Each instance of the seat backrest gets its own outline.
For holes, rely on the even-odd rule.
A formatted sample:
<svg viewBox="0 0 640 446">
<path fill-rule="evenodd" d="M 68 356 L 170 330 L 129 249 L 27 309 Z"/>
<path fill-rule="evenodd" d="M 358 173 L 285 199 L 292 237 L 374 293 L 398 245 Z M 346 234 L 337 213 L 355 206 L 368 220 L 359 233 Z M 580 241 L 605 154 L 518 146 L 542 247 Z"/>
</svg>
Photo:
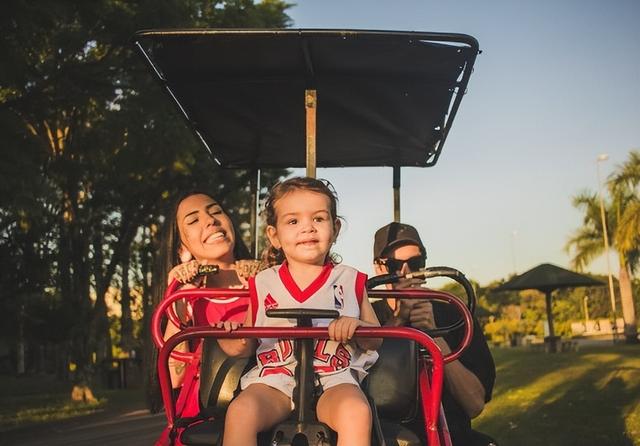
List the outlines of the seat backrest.
<svg viewBox="0 0 640 446">
<path fill-rule="evenodd" d="M 240 379 L 254 358 L 240 358 L 230 357 L 224 353 L 215 339 L 204 339 L 203 344 L 200 371 L 200 381 L 199 398 L 202 415 L 219 417 L 224 415 L 239 386 Z"/>
<path fill-rule="evenodd" d="M 386 338 L 378 352 L 380 356 L 375 365 L 370 369 L 366 387 L 368 395 L 374 400 L 380 418 L 399 422 L 412 420 L 416 416 L 418 405 L 418 370 L 417 349 L 414 342 L 401 339 Z"/>
</svg>

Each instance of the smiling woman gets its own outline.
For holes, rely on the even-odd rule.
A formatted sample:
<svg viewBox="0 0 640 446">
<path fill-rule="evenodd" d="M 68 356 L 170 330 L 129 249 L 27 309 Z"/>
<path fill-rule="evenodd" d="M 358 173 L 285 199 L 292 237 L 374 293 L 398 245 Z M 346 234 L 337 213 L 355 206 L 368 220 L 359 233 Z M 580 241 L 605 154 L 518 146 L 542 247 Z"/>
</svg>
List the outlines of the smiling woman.
<svg viewBox="0 0 640 446">
<path fill-rule="evenodd" d="M 221 269 L 229 269 L 235 261 L 234 249 L 236 236 L 231 220 L 216 201 L 206 194 L 196 193 L 185 198 L 179 203 L 176 213 L 176 225 L 181 242 L 178 251 L 180 258 L 183 262 L 194 259 L 198 263 L 205 264 L 209 261 L 215 261 Z M 169 273 L 169 279 L 178 278 Z M 171 273 L 181 269 L 174 268 Z"/>
<path fill-rule="evenodd" d="M 247 284 L 246 279 L 259 269 L 259 262 L 252 260 L 248 250 L 241 240 L 237 238 L 234 224 L 219 202 L 205 192 L 193 191 L 180 195 L 170 209 L 162 237 L 161 260 L 156 277 L 158 281 L 154 307 L 160 302 L 168 285 L 174 280 L 180 281 L 182 289 L 203 287 L 216 288 L 244 288 Z M 176 311 L 183 325 L 212 325 L 223 320 L 244 320 L 247 304 L 243 300 L 233 299 L 224 302 L 202 299 L 189 307 L 183 302 L 177 302 Z M 179 394 L 177 410 L 184 416 L 190 416 L 190 410 L 197 410 L 197 380 L 193 380 L 199 366 L 200 345 L 181 344 L 176 350 L 195 353 L 194 358 L 189 362 L 172 359 L 169 364 L 173 386 Z M 201 276 L 197 274 L 200 265 L 218 265 L 217 272 Z M 169 321 L 165 330 L 165 340 L 182 329 Z M 151 407 L 158 409 L 154 403 L 151 397 Z"/>
</svg>

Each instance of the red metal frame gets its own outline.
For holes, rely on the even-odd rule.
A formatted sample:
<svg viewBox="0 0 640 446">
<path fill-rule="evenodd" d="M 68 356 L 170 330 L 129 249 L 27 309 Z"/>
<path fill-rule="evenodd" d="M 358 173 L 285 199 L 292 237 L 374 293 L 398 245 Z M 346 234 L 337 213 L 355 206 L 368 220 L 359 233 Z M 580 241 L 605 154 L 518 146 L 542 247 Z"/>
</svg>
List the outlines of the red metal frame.
<svg viewBox="0 0 640 446">
<path fill-rule="evenodd" d="M 465 328 L 465 334 L 459 346 L 449 354 L 444 356 L 444 362 L 449 363 L 458 359 L 471 342 L 473 335 L 473 319 L 469 310 L 463 302 L 457 297 L 449 293 L 441 291 L 428 289 L 421 290 L 413 289 L 406 289 L 404 290 L 371 290 L 367 291 L 368 297 L 373 298 L 385 298 L 434 300 L 451 304 L 456 308 L 464 320 Z"/>
<path fill-rule="evenodd" d="M 175 306 L 173 305 L 176 301 L 184 299 L 188 304 L 192 304 L 195 300 L 205 298 L 214 298 L 221 299 L 234 297 L 249 298 L 249 291 L 245 289 L 228 289 L 202 288 L 182 290 L 175 291 L 180 284 L 177 280 L 173 280 L 165 292 L 165 296 L 152 315 L 151 328 L 151 333 L 152 339 L 157 348 L 161 349 L 165 342 L 162 330 L 162 322 L 165 315 L 175 326 L 184 328 L 184 324 L 180 320 L 175 311 Z M 172 351 L 170 357 L 185 362 L 191 362 L 194 358 L 194 354 L 186 352 Z"/>
<path fill-rule="evenodd" d="M 162 319 L 166 313 L 171 320 L 171 313 L 176 317 L 173 304 L 180 299 L 185 299 L 189 304 L 198 299 L 205 298 L 212 298 L 221 299 L 234 297 L 249 298 L 249 291 L 245 289 L 238 289 L 202 288 L 174 291 L 180 283 L 174 280 L 168 288 L 165 297 L 154 312 L 151 324 L 151 333 L 154 344 L 160 349 L 165 343 L 161 327 Z M 445 364 L 458 359 L 464 350 L 470 343 L 473 336 L 473 321 L 472 316 L 463 302 L 455 296 L 447 292 L 427 289 L 423 290 L 369 290 L 367 295 L 371 298 L 425 299 L 434 300 L 448 303 L 455 306 L 465 321 L 465 334 L 459 346 L 444 358 Z M 175 326 L 180 326 L 179 318 Z"/>
<path fill-rule="evenodd" d="M 438 424 L 439 428 L 438 430 L 440 441 L 443 446 L 452 446 L 451 438 L 442 404 L 440 404 L 438 415 Z M 429 364 L 428 359 L 423 357 L 420 361 L 419 380 L 420 395 L 427 395 L 431 394 L 431 386 L 427 377 Z M 421 400 L 423 413 L 429 409 L 422 398 Z"/>
<path fill-rule="evenodd" d="M 163 402 L 165 406 L 169 429 L 173 427 L 175 416 L 171 388 L 163 383 L 170 382 L 168 361 L 171 351 L 182 342 L 195 338 L 279 338 L 298 339 L 305 338 L 328 339 L 327 327 L 297 328 L 265 327 L 259 328 L 252 327 L 242 328 L 229 333 L 221 329 L 210 327 L 190 327 L 168 339 L 160 350 L 158 361 L 158 370 Z M 377 328 L 361 327 L 356 330 L 355 336 L 369 338 L 381 337 L 386 338 L 396 338 L 412 340 L 426 349 L 430 354 L 431 386 L 431 393 L 428 401 L 423 400 L 426 408 L 425 413 L 426 432 L 429 446 L 440 446 L 437 427 L 438 423 L 437 418 L 432 415 L 439 412 L 443 381 L 444 362 L 442 353 L 436 343 L 426 334 L 416 329 L 404 327 L 383 327 Z M 421 372 L 421 379 L 427 379 L 426 374 Z"/>
<path fill-rule="evenodd" d="M 449 303 L 455 306 L 465 322 L 465 333 L 462 341 L 453 352 L 444 356 L 433 339 L 425 333 L 415 329 L 406 327 L 383 327 L 377 328 L 361 327 L 357 329 L 355 335 L 361 337 L 398 338 L 412 340 L 423 347 L 429 355 L 420 357 L 419 386 L 425 425 L 425 431 L 429 446 L 452 446 L 441 407 L 441 399 L 444 371 L 444 364 L 458 359 L 465 348 L 470 344 L 473 333 L 472 315 L 461 300 L 446 292 L 424 289 L 426 290 L 372 290 L 368 292 L 369 297 L 378 298 L 427 299 Z M 267 337 L 298 339 L 305 338 L 328 339 L 327 329 L 323 327 L 305 328 L 281 328 L 261 327 L 241 328 L 231 333 L 212 327 L 188 327 L 164 341 L 161 325 L 164 315 L 171 319 L 176 319 L 176 326 L 183 326 L 178 318 L 173 305 L 176 301 L 183 299 L 190 304 L 200 298 L 212 298 L 221 299 L 234 297 L 249 298 L 249 291 L 240 289 L 222 289 L 204 288 L 175 291 L 180 284 L 174 280 L 168 288 L 165 297 L 155 310 L 152 318 L 151 331 L 153 341 L 159 349 L 158 368 L 159 380 L 169 428 L 173 427 L 175 416 L 175 408 L 171 390 L 168 360 L 170 356 L 185 361 L 193 360 L 193 353 L 176 352 L 172 350 L 182 342 L 194 339 L 211 338 L 269 338 Z"/>
</svg>

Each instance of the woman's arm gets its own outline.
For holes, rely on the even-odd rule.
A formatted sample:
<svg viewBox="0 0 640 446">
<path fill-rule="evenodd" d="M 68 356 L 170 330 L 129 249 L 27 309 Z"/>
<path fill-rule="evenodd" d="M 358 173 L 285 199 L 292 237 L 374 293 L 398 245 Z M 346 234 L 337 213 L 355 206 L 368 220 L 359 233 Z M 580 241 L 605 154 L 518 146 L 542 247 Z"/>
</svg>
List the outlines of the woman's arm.
<svg viewBox="0 0 640 446">
<path fill-rule="evenodd" d="M 183 384 L 185 368 L 186 368 L 186 363 L 170 356 L 168 362 L 172 388 L 178 388 Z M 165 341 L 172 336 L 181 330 L 170 321 L 168 321 L 163 337 Z M 188 352 L 188 347 L 186 342 L 183 342 L 175 347 L 173 351 L 184 352 Z"/>
<path fill-rule="evenodd" d="M 186 366 L 186 362 L 170 357 L 168 361 L 172 388 L 179 388 L 183 383 Z M 174 304 L 175 311 L 181 321 L 185 323 L 190 319 L 190 317 L 186 302 L 183 300 L 178 300 Z M 163 337 L 165 341 L 181 330 L 169 319 L 164 332 Z M 175 347 L 173 351 L 188 353 L 189 350 L 187 342 L 183 342 Z M 186 284 L 181 287 L 181 289 L 187 289 L 196 288 L 190 284 Z M 173 280 L 174 276 L 169 279 Z"/>
</svg>

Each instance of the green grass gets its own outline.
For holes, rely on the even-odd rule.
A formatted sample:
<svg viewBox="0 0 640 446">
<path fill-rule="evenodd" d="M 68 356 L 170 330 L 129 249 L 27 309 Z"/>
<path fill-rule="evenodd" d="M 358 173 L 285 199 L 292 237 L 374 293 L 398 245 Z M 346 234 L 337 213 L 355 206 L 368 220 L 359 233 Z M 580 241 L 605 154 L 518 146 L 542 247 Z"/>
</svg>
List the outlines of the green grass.
<svg viewBox="0 0 640 446">
<path fill-rule="evenodd" d="M 495 437 L 502 445 L 539 446 L 553 445 L 574 446 L 640 446 L 640 346 L 609 346 L 585 348 L 577 352 L 548 354 L 517 349 L 498 349 L 493 351 L 497 369 L 497 378 L 492 400 L 481 416 L 474 420 L 474 427 Z"/>
<path fill-rule="evenodd" d="M 493 351 L 497 369 L 497 378 L 492 401 L 487 406 L 483 414 L 474 421 L 474 427 L 492 435 L 504 446 L 640 446 L 640 346 L 608 346 L 587 348 L 575 352 L 548 354 L 518 349 L 498 349 Z M 49 377 L 32 377 L 22 378 L 0 377 L 0 432 L 23 426 L 72 418 L 104 410 L 115 410 L 137 404 L 143 408 L 142 390 L 94 390 L 99 401 L 97 405 L 69 403 L 70 387 Z"/>
<path fill-rule="evenodd" d="M 33 425 L 70 419 L 88 415 L 105 410 L 117 410 L 122 407 L 130 406 L 133 401 L 143 401 L 141 391 L 133 390 L 111 390 L 93 389 L 98 403 L 80 403 L 72 402 L 70 398 L 71 388 L 70 384 L 57 381 L 51 376 L 42 375 L 17 378 L 9 376 L 0 376 L 0 433 L 14 429 Z"/>
</svg>

